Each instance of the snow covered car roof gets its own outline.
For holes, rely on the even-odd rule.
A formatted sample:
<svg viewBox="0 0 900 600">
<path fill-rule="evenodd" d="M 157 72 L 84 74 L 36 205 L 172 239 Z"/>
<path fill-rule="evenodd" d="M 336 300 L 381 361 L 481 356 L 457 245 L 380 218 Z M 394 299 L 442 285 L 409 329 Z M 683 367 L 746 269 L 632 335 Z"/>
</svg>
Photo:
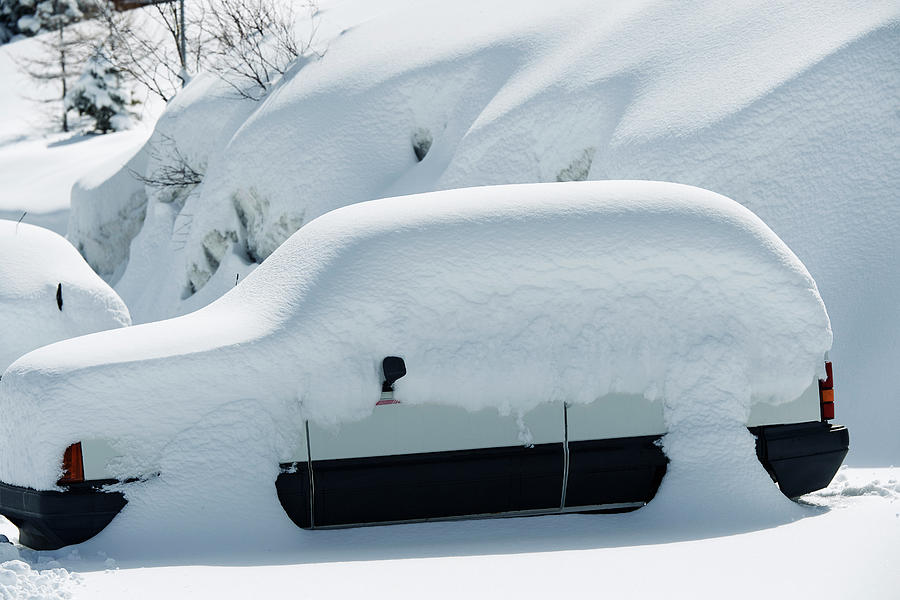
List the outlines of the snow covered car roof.
<svg viewBox="0 0 900 600">
<path fill-rule="evenodd" d="M 25 223 L 0 220 L 0 374 L 18 357 L 36 348 L 60 340 L 98 331 L 130 325 L 131 321 L 128 310 L 120 298 L 90 267 L 69 242 L 54 232 Z"/>
<path fill-rule="evenodd" d="M 135 462 L 122 466 L 123 473 L 141 472 L 141 460 L 157 460 L 170 437 L 225 407 L 249 399 L 260 405 L 251 418 L 271 420 L 281 434 L 258 448 L 277 463 L 305 418 L 326 425 L 365 417 L 380 397 L 380 359 L 391 354 L 404 357 L 409 372 L 394 388 L 402 402 L 455 404 L 470 409 L 494 407 L 501 411 L 526 411 L 544 401 L 590 402 L 613 391 L 667 398 L 667 414 L 677 415 L 666 392 L 710 366 L 703 361 L 710 351 L 730 367 L 748 392 L 735 411 L 745 410 L 751 401 L 779 402 L 795 398 L 814 381 L 832 337 L 828 317 L 814 282 L 799 260 L 764 223 L 744 207 L 715 193 L 684 185 L 634 180 L 480 187 L 377 200 L 335 210 L 302 227 L 241 284 L 208 307 L 182 317 L 68 340 L 34 351 L 12 365 L 0 384 L 0 480 L 47 490 L 59 477 L 59 457 L 68 443 L 88 437 L 114 439 Z M 33 413 L 66 415 L 34 422 Z"/>
</svg>

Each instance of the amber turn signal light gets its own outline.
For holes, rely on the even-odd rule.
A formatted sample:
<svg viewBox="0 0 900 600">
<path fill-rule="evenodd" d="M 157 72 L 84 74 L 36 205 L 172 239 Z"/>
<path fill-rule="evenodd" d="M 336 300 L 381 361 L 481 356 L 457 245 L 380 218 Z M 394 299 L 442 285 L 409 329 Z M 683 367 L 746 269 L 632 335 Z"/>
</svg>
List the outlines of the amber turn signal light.
<svg viewBox="0 0 900 600">
<path fill-rule="evenodd" d="M 826 380 L 819 380 L 821 415 L 823 421 L 835 419 L 833 382 L 833 371 L 832 364 L 830 361 L 825 363 L 826 373 Z"/>
<path fill-rule="evenodd" d="M 57 482 L 58 485 L 67 485 L 84 481 L 84 474 L 81 442 L 70 445 L 65 451 L 63 458 L 63 475 Z"/>
</svg>

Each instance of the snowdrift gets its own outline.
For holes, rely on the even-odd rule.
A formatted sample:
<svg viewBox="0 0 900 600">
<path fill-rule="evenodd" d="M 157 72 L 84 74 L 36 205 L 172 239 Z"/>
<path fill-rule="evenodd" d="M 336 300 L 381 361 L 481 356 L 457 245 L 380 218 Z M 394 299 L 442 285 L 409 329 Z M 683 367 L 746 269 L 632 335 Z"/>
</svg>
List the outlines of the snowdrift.
<svg viewBox="0 0 900 600">
<path fill-rule="evenodd" d="M 857 432 L 856 459 L 895 462 L 900 453 L 900 440 L 887 424 L 900 420 L 900 404 L 888 375 L 900 355 L 896 334 L 900 321 L 891 301 L 900 291 L 900 272 L 895 267 L 900 177 L 896 99 L 900 93 L 897 3 L 824 2 L 815 8 L 762 1 L 733 6 L 568 0 L 562 3 L 526 2 L 463 3 L 423 2 L 320 2 L 316 45 L 323 58 L 291 70 L 262 102 L 239 101 L 219 78 L 202 74 L 169 105 L 148 145 L 117 175 L 75 187 L 70 235 L 96 269 L 117 287 L 140 323 L 197 309 L 224 293 L 300 226 L 333 208 L 374 198 L 475 185 L 590 179 L 649 179 L 687 183 L 726 194 L 759 214 L 808 264 L 830 306 L 840 344 L 834 354 L 841 414 Z M 169 163 L 175 147 L 186 164 L 205 174 L 202 184 L 174 190 L 148 190 L 146 207 L 135 199 L 145 192 L 133 181 L 123 189 L 130 168 L 151 176 Z"/>
<path fill-rule="evenodd" d="M 591 402 L 614 390 L 663 399 L 669 432 L 665 448 L 676 472 L 690 473 L 690 496 L 735 497 L 760 511 L 785 502 L 757 461 L 746 425 L 750 407 L 757 402 L 780 403 L 797 397 L 818 376 L 832 337 L 828 318 L 813 280 L 795 255 L 752 213 L 720 195 L 687 186 L 648 182 L 586 182 L 474 188 L 373 201 L 335 210 L 302 228 L 239 285 L 214 303 L 186 316 L 61 342 L 19 358 L 0 383 L 0 481 L 41 489 L 54 488 L 64 447 L 80 439 L 108 439 L 124 458 L 114 465 L 120 478 L 159 471 L 157 479 L 123 486 L 130 503 L 113 524 L 130 535 L 155 535 L 161 520 L 214 536 L 282 536 L 290 529 L 272 489 L 278 468 L 296 446 L 304 418 L 331 427 L 369 415 L 381 394 L 379 364 L 385 355 L 402 354 L 410 372 L 395 385 L 397 398 L 410 403 L 435 403 L 522 413 L 544 402 Z"/>
<path fill-rule="evenodd" d="M 38 347 L 64 339 L 98 331 L 126 326 L 131 324 L 128 310 L 116 293 L 94 273 L 75 248 L 63 238 L 48 230 L 22 223 L 0 220 L 0 336 L 0 373 L 18 357 Z"/>
</svg>

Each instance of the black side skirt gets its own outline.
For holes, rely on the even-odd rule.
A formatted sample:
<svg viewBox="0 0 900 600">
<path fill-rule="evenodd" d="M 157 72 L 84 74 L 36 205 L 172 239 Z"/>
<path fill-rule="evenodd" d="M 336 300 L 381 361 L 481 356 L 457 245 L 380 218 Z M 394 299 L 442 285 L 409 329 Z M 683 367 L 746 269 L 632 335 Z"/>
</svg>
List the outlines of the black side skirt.
<svg viewBox="0 0 900 600">
<path fill-rule="evenodd" d="M 543 514 L 574 511 L 616 512 L 638 508 L 653 498 L 665 473 L 668 462 L 658 442 L 662 436 L 645 436 L 615 439 L 573 442 L 565 444 L 546 444 L 530 448 L 512 447 L 319 461 L 309 463 L 284 463 L 276 484 L 279 498 L 289 517 L 300 527 L 313 528 L 520 514 Z M 757 456 L 785 495 L 792 498 L 828 486 L 848 451 L 849 437 L 846 427 L 820 422 L 798 424 L 757 427 L 749 429 L 757 438 Z"/>
<path fill-rule="evenodd" d="M 654 497 L 665 473 L 668 461 L 658 442 L 662 436 L 644 436 L 603 440 L 569 442 L 569 466 L 565 507 L 615 506 L 622 504 L 636 504 L 635 508 L 647 503 Z M 606 513 L 617 510 L 611 507 Z"/>
<path fill-rule="evenodd" d="M 276 482 L 279 498 L 288 515 L 300 527 L 313 528 L 512 514 L 543 514 L 583 508 L 593 510 L 629 510 L 641 506 L 653 497 L 665 471 L 667 460 L 655 442 L 659 436 L 620 439 L 570 443 L 567 457 L 562 443 L 470 450 L 317 461 L 312 463 L 312 481 L 307 463 L 286 463 Z M 565 497 L 563 487 L 567 459 L 569 463 Z"/>
</svg>

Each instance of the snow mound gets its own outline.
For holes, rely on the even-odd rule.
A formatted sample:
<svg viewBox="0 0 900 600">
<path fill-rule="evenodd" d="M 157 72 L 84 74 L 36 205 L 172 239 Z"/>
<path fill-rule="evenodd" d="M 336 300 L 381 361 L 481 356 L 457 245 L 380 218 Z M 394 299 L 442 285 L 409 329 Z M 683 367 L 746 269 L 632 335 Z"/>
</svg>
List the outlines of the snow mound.
<svg viewBox="0 0 900 600">
<path fill-rule="evenodd" d="M 832 338 L 829 321 L 813 280 L 795 255 L 749 210 L 712 192 L 675 184 L 627 181 L 542 184 L 473 188 L 373 201 L 335 210 L 303 227 L 238 286 L 212 304 L 186 316 L 61 342 L 18 359 L 0 383 L 0 481 L 43 489 L 54 487 L 64 447 L 79 439 L 108 438 L 125 457 L 116 467 L 121 478 L 159 471 L 159 478 L 125 487 L 130 503 L 116 522 L 121 530 L 155 536 L 161 519 L 223 540 L 229 536 L 265 539 L 291 529 L 272 491 L 279 463 L 290 458 L 305 418 L 330 427 L 369 415 L 380 395 L 380 360 L 387 355 L 403 355 L 409 372 L 395 387 L 397 397 L 407 403 L 435 403 L 522 413 L 544 402 L 591 402 L 613 391 L 663 398 L 669 433 L 664 442 L 677 482 L 680 468 L 702 484 L 692 496 L 709 493 L 733 508 L 735 489 L 742 504 L 770 507 L 785 503 L 757 461 L 746 425 L 751 404 L 795 399 L 819 374 Z M 703 473 L 710 470 L 725 480 L 714 484 Z M 65 413 L 66 419 L 33 417 Z"/>
<path fill-rule="evenodd" d="M 64 239 L 51 231 L 23 223 L 0 220 L 0 354 L 0 370 L 4 370 L 18 357 L 36 348 L 60 340 L 98 331 L 131 325 L 128 309 L 116 293 L 94 273 L 75 248 Z"/>
<path fill-rule="evenodd" d="M 74 584 L 80 583 L 80 575 L 71 573 L 63 568 L 54 568 L 39 570 L 32 569 L 28 563 L 20 560 L 12 560 L 0 564 L 0 597 L 5 599 L 36 598 L 51 600 L 56 599 L 67 599 L 72 597 L 71 590 Z"/>
<path fill-rule="evenodd" d="M 862 481 L 847 476 L 846 469 L 842 469 L 827 488 L 813 493 L 809 497 L 818 498 L 872 496 L 878 496 L 894 500 L 900 498 L 900 480 L 890 476 L 885 480 L 878 478 L 874 478 Z"/>
<path fill-rule="evenodd" d="M 73 186 L 71 192 L 71 204 L 73 208 L 69 214 L 67 235 L 77 246 L 82 255 L 91 258 L 91 267 L 106 280 L 117 280 L 128 260 L 130 240 L 139 232 L 144 221 L 147 205 L 147 197 L 144 185 L 133 174 L 144 171 L 147 159 L 145 150 L 122 153 L 115 159 L 81 177 Z"/>
</svg>

